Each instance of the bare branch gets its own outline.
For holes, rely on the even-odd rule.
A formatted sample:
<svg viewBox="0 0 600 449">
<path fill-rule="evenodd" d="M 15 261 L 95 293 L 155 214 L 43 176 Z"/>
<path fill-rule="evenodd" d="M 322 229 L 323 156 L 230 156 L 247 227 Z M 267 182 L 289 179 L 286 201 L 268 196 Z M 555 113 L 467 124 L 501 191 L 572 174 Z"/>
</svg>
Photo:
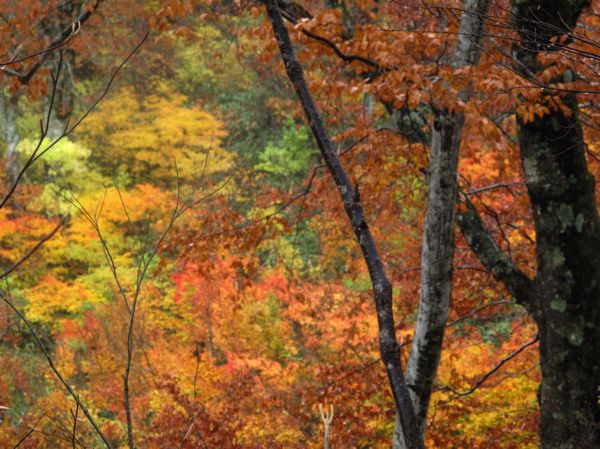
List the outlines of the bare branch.
<svg viewBox="0 0 600 449">
<path fill-rule="evenodd" d="M 482 220 L 474 205 L 470 201 L 464 197 L 463 207 L 459 208 L 457 215 L 457 222 L 462 233 L 471 249 L 477 256 L 486 269 L 498 279 L 503 282 L 518 302 L 528 308 L 532 282 L 520 269 L 516 267 L 510 258 L 499 246 Z"/>
<path fill-rule="evenodd" d="M 328 39 L 324 37 L 305 29 L 301 29 L 301 32 L 305 35 L 316 41 L 320 42 L 324 44 L 328 47 L 333 50 L 336 55 L 345 62 L 349 63 L 354 62 L 360 62 L 369 66 L 378 71 L 382 70 L 378 63 L 373 60 L 369 58 L 358 55 L 344 53 L 335 43 Z"/>
<path fill-rule="evenodd" d="M 181 449 L 186 440 L 190 435 L 196 420 L 197 415 L 199 414 L 200 410 L 196 411 L 197 405 L 197 385 L 200 363 L 200 353 L 195 350 L 196 360 L 196 366 L 194 375 L 193 388 L 193 398 L 192 409 L 189 416 L 187 428 L 178 446 L 178 449 Z"/>
<path fill-rule="evenodd" d="M 492 307 L 517 304 L 515 301 L 503 300 L 488 303 L 477 307 L 467 314 L 460 317 L 451 322 L 446 325 L 447 328 L 452 327 L 470 318 L 475 318 L 479 312 L 488 308 Z M 357 368 L 352 370 L 323 386 L 318 389 L 320 393 L 333 386 L 357 374 L 374 366 L 381 361 L 380 356 L 379 358 L 372 360 Z M 400 345 L 401 349 L 406 347 L 412 344 L 413 339 L 405 339 Z"/>
<path fill-rule="evenodd" d="M 51 74 L 52 84 L 52 89 L 49 104 L 45 121 L 40 120 L 40 136 L 36 146 L 23 166 L 20 170 L 15 180 L 0 202 L 0 209 L 3 208 L 13 195 L 26 172 L 37 160 L 53 148 L 62 140 L 72 134 L 77 128 L 97 106 L 107 94 L 114 80 L 119 72 L 123 67 L 139 49 L 147 39 L 149 34 L 148 30 L 137 45 L 114 70 L 105 87 L 102 93 L 77 121 L 70 129 L 68 120 L 65 128 L 59 136 L 42 149 L 42 146 L 48 134 L 50 120 L 54 105 L 59 78 L 61 73 L 62 63 L 62 52 L 61 52 L 56 72 Z"/>
<path fill-rule="evenodd" d="M 464 192 L 463 195 L 473 195 L 484 192 L 500 188 L 505 188 L 511 192 L 511 187 L 519 186 L 523 186 L 526 184 L 523 182 L 512 182 L 510 183 L 498 183 L 483 187 Z"/>
<path fill-rule="evenodd" d="M 52 41 L 47 48 L 33 53 L 20 58 L 12 58 L 7 61 L 0 62 L 0 71 L 8 75 L 17 77 L 22 84 L 27 84 L 47 59 L 50 53 L 66 45 L 80 30 L 82 25 L 89 19 L 99 6 L 102 0 L 91 0 L 91 2 L 83 8 L 83 10 L 75 20 L 64 28 Z M 6 68 L 6 66 L 11 65 L 37 57 L 37 59 L 33 64 L 26 72 L 22 73 Z"/>
<path fill-rule="evenodd" d="M 330 449 L 330 438 L 331 424 L 333 420 L 334 414 L 334 409 L 333 405 L 329 405 L 329 410 L 324 409 L 323 404 L 319 404 L 319 411 L 321 419 L 324 425 L 324 449 Z"/>
<path fill-rule="evenodd" d="M 497 365 L 486 373 L 471 387 L 468 390 L 460 392 L 449 386 L 440 387 L 439 391 L 449 391 L 455 395 L 460 397 L 469 395 L 476 391 L 484 382 L 500 369 L 504 365 L 508 362 L 516 357 L 525 350 L 529 347 L 537 343 L 540 337 L 537 334 L 536 337 L 520 347 L 515 351 L 501 360 Z"/>
<path fill-rule="evenodd" d="M 79 404 L 77 401 L 76 406 L 76 408 L 75 413 L 71 412 L 73 417 L 73 426 L 71 438 L 72 438 L 72 449 L 76 449 L 76 437 L 77 425 L 79 409 Z"/>
<path fill-rule="evenodd" d="M 37 426 L 41 420 L 45 417 L 46 417 L 46 413 L 43 413 L 36 421 L 29 431 L 21 438 L 13 448 L 13 449 L 17 449 L 33 432 L 35 432 Z"/>
<path fill-rule="evenodd" d="M 19 171 L 14 181 L 0 203 L 0 209 L 3 208 L 15 192 L 18 185 L 21 181 L 26 172 L 36 160 L 49 130 L 49 125 L 55 101 L 59 78 L 61 74 L 63 59 L 61 51 L 55 73 L 51 73 L 52 86 L 48 108 L 46 115 L 45 126 L 43 120 L 40 118 L 40 136 L 34 149 L 27 160 L 24 165 Z M 61 140 L 62 135 L 46 148 L 42 151 L 45 152 Z"/>
<path fill-rule="evenodd" d="M 8 276 L 28 259 L 43 246 L 43 244 L 53 237 L 58 231 L 67 221 L 69 217 L 65 216 L 58 223 L 53 230 L 36 243 L 37 244 L 28 251 L 16 262 L 9 268 L 3 272 L 0 276 L 0 281 Z"/>
<path fill-rule="evenodd" d="M 30 322 L 18 308 L 13 303 L 10 298 L 8 288 L 6 292 L 0 292 L 0 297 L 14 312 L 26 326 L 46 359 L 52 371 L 69 393 L 73 399 L 78 405 L 97 434 L 100 437 L 107 449 L 112 449 L 109 441 L 102 431 L 92 415 L 84 404 L 80 401 L 79 396 L 64 377 L 55 364 L 53 359 Z"/>
<path fill-rule="evenodd" d="M 14 193 L 25 172 L 42 156 L 51 149 L 61 140 L 71 134 L 92 111 L 106 95 L 112 83 L 120 70 L 137 51 L 149 36 L 147 31 L 138 44 L 117 67 L 111 76 L 103 92 L 74 125 L 69 128 L 68 120 L 62 134 L 42 150 L 42 145 L 48 133 L 50 120 L 55 99 L 58 81 L 62 66 L 62 53 L 60 53 L 59 62 L 55 73 L 51 74 L 53 86 L 45 122 L 40 119 L 40 137 L 36 146 L 18 175 L 16 180 L 11 186 L 0 203 L 0 209 L 5 206 Z M 7 294 L 0 292 L 0 296 L 3 300 L 25 324 L 48 362 L 51 369 L 75 401 L 77 405 L 77 409 L 82 411 L 107 448 L 111 448 L 110 443 L 88 410 L 70 385 L 55 365 L 52 357 L 45 347 L 32 325 L 27 319 L 14 305 Z M 0 275 L 0 279 L 5 278 L 34 253 L 64 225 L 65 219 L 63 219 L 54 230 L 39 242 L 9 269 Z M 86 218 L 93 220 L 100 215 L 100 210 L 96 210 L 94 216 L 87 214 Z M 71 441 L 74 445 L 76 427 L 74 427 Z M 74 201 L 75 207 L 81 210 L 81 203 Z M 94 0 L 94 8 L 99 4 L 99 0 Z M 112 259 L 109 252 L 106 258 Z M 106 244 L 102 248 L 109 248 Z M 115 267 L 113 259 L 112 267 Z"/>
</svg>

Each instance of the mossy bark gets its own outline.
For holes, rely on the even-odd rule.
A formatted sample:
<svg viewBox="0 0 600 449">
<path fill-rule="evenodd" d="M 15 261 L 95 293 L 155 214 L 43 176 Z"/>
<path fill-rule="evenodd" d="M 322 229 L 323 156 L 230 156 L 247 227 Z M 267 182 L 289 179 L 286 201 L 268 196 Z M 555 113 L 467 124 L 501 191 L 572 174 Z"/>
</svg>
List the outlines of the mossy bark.
<svg viewBox="0 0 600 449">
<path fill-rule="evenodd" d="M 562 102 L 567 108 L 550 108 L 553 112 L 526 124 L 519 119 L 519 141 L 522 163 L 535 222 L 538 271 L 529 307 L 539 327 L 542 380 L 540 391 L 541 421 L 540 425 L 541 445 L 544 449 L 600 448 L 598 389 L 600 385 L 600 226 L 596 205 L 595 182 L 587 167 L 583 134 L 579 120 L 577 99 L 572 94 L 550 99 L 555 104 Z M 536 57 L 540 50 L 552 50 L 549 39 L 571 31 L 587 2 L 582 0 L 521 1 L 513 0 L 513 21 L 522 39 L 516 53 L 523 75 L 534 76 L 540 69 Z"/>
<path fill-rule="evenodd" d="M 536 229 L 538 274 L 535 280 L 529 307 L 539 327 L 542 382 L 540 393 L 541 419 L 541 440 L 543 449 L 600 448 L 599 434 L 598 391 L 600 383 L 600 226 L 596 206 L 594 179 L 587 168 L 582 130 L 577 115 L 577 104 L 575 98 L 562 98 L 571 112 L 566 116 L 560 109 L 528 123 L 519 122 L 519 139 L 523 169 L 526 179 Z"/>
<path fill-rule="evenodd" d="M 598 405 L 598 388 L 600 384 L 600 223 L 595 195 L 595 182 L 587 167 L 586 149 L 575 95 L 550 92 L 545 101 L 550 113 L 527 122 L 517 118 L 521 161 L 530 200 L 536 233 L 537 275 L 530 281 L 497 246 L 472 206 L 459 213 L 458 222 L 469 244 L 485 266 L 502 281 L 536 321 L 539 331 L 542 378 L 539 395 L 541 413 L 540 436 L 542 449 L 600 449 L 600 409 Z M 524 78 L 535 77 L 542 68 L 536 57 L 540 51 L 553 51 L 552 38 L 570 32 L 587 3 L 583 1 L 554 0 L 550 1 L 512 0 L 512 23 L 522 38 L 514 50 L 517 60 L 516 68 Z"/>
</svg>

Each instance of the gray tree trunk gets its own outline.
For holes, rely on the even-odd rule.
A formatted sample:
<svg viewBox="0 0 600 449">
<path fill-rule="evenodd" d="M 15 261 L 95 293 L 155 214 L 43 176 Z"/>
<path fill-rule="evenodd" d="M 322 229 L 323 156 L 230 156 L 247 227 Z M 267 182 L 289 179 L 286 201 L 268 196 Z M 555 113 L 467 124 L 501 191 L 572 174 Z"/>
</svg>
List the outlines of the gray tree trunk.
<svg viewBox="0 0 600 449">
<path fill-rule="evenodd" d="M 450 304 L 452 277 L 452 264 L 455 245 L 454 233 L 457 190 L 458 161 L 464 117 L 462 113 L 453 114 L 444 109 L 434 111 L 434 123 L 431 140 L 430 162 L 428 172 L 428 193 L 426 218 L 421 255 L 421 289 L 418 316 L 406 373 L 407 382 L 411 389 L 411 395 L 421 432 L 425 431 L 427 413 L 434 381 L 437 373 Z M 484 19 L 488 8 L 488 0 L 465 0 L 460 22 L 460 31 L 452 63 L 455 68 L 476 64 L 479 58 Z M 398 417 L 394 432 L 393 449 L 405 448 Z M 460 94 L 461 100 L 468 101 L 469 88 Z"/>
<path fill-rule="evenodd" d="M 2 133 L 2 139 L 5 143 L 6 147 L 5 160 L 5 164 L 7 172 L 7 182 L 9 186 L 15 183 L 18 174 L 17 147 L 20 141 L 20 137 L 18 132 L 16 120 L 17 114 L 17 107 L 15 99 L 8 96 L 4 89 L 0 89 L 0 113 L 2 116 L 0 119 L 0 130 Z"/>
<path fill-rule="evenodd" d="M 48 136 L 50 140 L 58 139 L 65 131 L 65 127 L 69 122 L 71 113 L 73 109 L 75 93 L 74 64 L 74 53 L 67 51 L 63 54 L 62 66 L 59 79 L 57 81 L 57 87 L 49 123 Z"/>
</svg>

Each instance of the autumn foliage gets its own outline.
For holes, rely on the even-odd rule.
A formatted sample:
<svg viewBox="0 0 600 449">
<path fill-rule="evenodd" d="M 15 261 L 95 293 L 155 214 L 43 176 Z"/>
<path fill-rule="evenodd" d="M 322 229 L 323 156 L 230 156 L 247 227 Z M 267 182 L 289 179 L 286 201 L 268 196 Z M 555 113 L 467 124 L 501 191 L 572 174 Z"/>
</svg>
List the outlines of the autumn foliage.
<svg viewBox="0 0 600 449">
<path fill-rule="evenodd" d="M 129 398 L 136 448 L 320 448 L 324 439 L 318 404 L 334 404 L 331 448 L 390 448 L 395 413 L 380 360 L 375 316 L 366 269 L 338 198 L 286 79 L 262 6 L 247 1 L 106 1 L 62 49 L 70 64 L 60 88 L 73 119 L 83 114 L 100 94 L 115 67 L 149 28 L 150 37 L 117 77 L 106 96 L 76 130 L 35 163 L 6 207 L 0 209 L 0 265 L 8 268 L 64 218 L 66 225 L 2 283 L 2 291 L 32 324 L 60 370 L 89 409 L 113 448 L 127 448 L 127 420 L 122 390 L 130 317 L 122 297 L 135 294 L 141 261 L 149 261 L 153 245 L 160 241 L 141 286 L 132 339 L 133 351 Z M 421 2 L 302 2 L 311 15 L 288 24 L 312 89 L 352 179 L 356 182 L 394 287 L 394 306 L 404 363 L 408 357 L 418 303 L 420 254 L 427 184 L 428 147 L 421 138 L 431 132 L 431 105 L 465 113 L 459 172 L 460 189 L 476 206 L 498 242 L 526 274 L 535 273 L 535 233 L 517 150 L 517 118 L 526 123 L 564 105 L 544 93 L 549 89 L 578 92 L 587 141 L 589 170 L 598 178 L 597 56 L 600 5 L 594 1 L 581 18 L 577 38 L 562 42 L 572 53 L 541 53 L 543 90 L 510 69 L 509 49 L 517 34 L 509 28 L 509 2 L 492 3 L 482 60 L 476 67 L 455 69 L 444 61 L 456 38 L 460 1 L 424 8 Z M 457 233 L 451 312 L 428 420 L 427 448 L 537 448 L 539 359 L 535 343 L 503 362 L 537 335 L 534 323 L 482 266 Z M 49 367 L 27 327 L 6 303 L 0 305 L 0 440 L 5 447 L 38 448 L 101 447 L 101 440 Z M 67 26 L 85 4 L 81 2 L 0 2 L 10 12 L 0 20 L 2 61 L 45 47 L 50 32 Z M 19 140 L 16 163 L 23 163 L 39 138 L 39 119 L 46 113 L 57 59 L 53 53 L 27 85 L 3 73 L 2 96 L 15 112 Z M 169 225 L 174 210 L 187 199 L 191 207 Z M 408 113 L 390 126 L 390 109 Z M 457 92 L 472 88 L 472 101 L 462 102 Z M 59 107 L 57 121 L 64 126 L 68 114 Z M 414 128 L 409 136 L 397 127 L 400 122 Z M 86 211 L 98 218 L 99 231 L 85 215 Z M 9 67 L 24 72 L 30 60 Z"/>
</svg>

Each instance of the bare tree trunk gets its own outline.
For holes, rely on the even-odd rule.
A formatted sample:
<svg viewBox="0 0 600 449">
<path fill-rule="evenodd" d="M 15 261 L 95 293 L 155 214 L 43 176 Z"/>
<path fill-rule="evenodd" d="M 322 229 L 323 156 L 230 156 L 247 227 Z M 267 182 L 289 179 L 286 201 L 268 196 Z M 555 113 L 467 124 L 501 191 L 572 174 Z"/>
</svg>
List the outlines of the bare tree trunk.
<svg viewBox="0 0 600 449">
<path fill-rule="evenodd" d="M 540 391 L 541 423 L 540 434 L 543 449 L 597 449 L 600 445 L 600 410 L 598 406 L 598 388 L 600 384 L 600 257 L 600 222 L 596 208 L 594 179 L 587 169 L 582 129 L 577 114 L 577 100 L 573 97 L 563 99 L 572 112 L 568 117 L 559 110 L 526 124 L 519 120 L 519 140 L 522 162 L 535 223 L 538 270 L 532 294 L 528 306 L 539 327 L 542 380 Z"/>
<path fill-rule="evenodd" d="M 418 314 L 406 375 L 420 430 L 424 434 L 428 408 L 440 358 L 450 304 L 452 280 L 452 264 L 455 245 L 454 233 L 455 221 L 455 208 L 457 197 L 458 161 L 464 118 L 462 113 L 453 114 L 443 109 L 434 111 L 434 124 L 432 133 L 430 159 L 428 174 L 428 193 L 426 218 L 421 255 L 421 290 Z M 476 64 L 479 58 L 482 33 L 489 0 L 466 0 L 460 22 L 460 31 L 452 63 L 455 68 Z M 393 449 L 405 448 L 399 423 L 397 417 L 394 433 Z M 459 95 L 465 103 L 469 97 L 469 87 Z"/>
<path fill-rule="evenodd" d="M 296 91 L 322 155 L 338 189 L 353 230 L 358 241 L 370 275 L 378 320 L 381 359 L 384 363 L 400 421 L 407 448 L 412 449 L 422 449 L 423 445 L 410 396 L 404 377 L 400 361 L 400 349 L 396 337 L 392 303 L 392 287 L 386 273 L 375 242 L 365 217 L 359 193 L 350 180 L 335 150 L 334 146 L 313 100 L 305 80 L 302 66 L 296 57 L 288 32 L 285 26 L 276 0 L 265 0 L 266 7 L 280 50 L 288 76 Z"/>
</svg>

